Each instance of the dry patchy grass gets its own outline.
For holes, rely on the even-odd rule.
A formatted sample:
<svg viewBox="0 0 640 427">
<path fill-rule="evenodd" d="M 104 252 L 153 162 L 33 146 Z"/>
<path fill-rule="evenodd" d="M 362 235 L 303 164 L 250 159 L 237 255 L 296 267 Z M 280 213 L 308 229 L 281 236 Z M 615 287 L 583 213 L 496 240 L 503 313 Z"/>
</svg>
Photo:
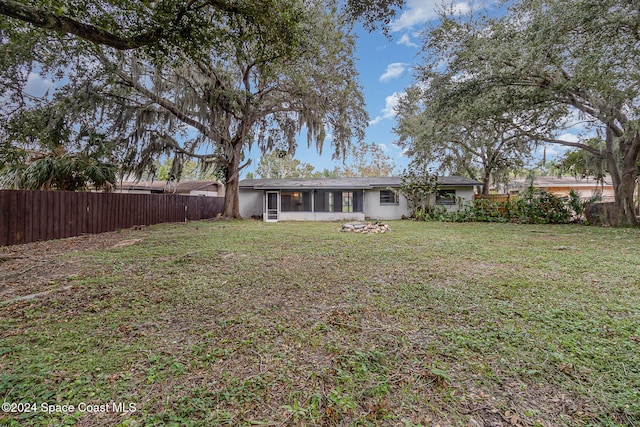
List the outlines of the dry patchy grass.
<svg viewBox="0 0 640 427">
<path fill-rule="evenodd" d="M 393 222 L 391 234 L 355 235 L 338 232 L 339 224 L 232 222 L 221 221 L 168 225 L 0 249 L 0 317 L 0 393 L 6 402 L 65 404 L 135 403 L 136 412 L 0 413 L 0 425 L 196 425 L 540 425 L 636 425 L 640 420 L 640 231 L 633 229 L 610 229 L 573 226 L 526 226 L 507 224 L 458 224 Z M 15 298 L 44 290 L 53 291 L 24 301 Z"/>
</svg>

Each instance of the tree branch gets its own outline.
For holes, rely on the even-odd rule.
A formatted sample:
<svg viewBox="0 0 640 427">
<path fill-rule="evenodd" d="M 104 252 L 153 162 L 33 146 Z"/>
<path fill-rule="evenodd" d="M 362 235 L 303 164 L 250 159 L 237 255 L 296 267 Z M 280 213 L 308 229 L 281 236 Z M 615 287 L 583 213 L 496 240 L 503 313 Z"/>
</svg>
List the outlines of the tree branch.
<svg viewBox="0 0 640 427">
<path fill-rule="evenodd" d="M 106 67 L 111 68 L 114 73 L 121 79 L 123 83 L 135 90 L 172 114 L 182 122 L 195 128 L 204 135 L 212 139 L 220 137 L 219 133 L 184 113 L 179 107 L 172 102 L 154 93 L 135 80 L 116 65 L 112 63 L 102 55 L 100 55 L 100 60 Z"/>
<path fill-rule="evenodd" d="M 536 140 L 555 144 L 572 147 L 580 148 L 593 154 L 599 156 L 603 155 L 599 150 L 595 148 L 585 144 L 577 142 L 573 142 L 552 138 L 547 137 L 531 133 L 526 133 L 527 136 L 534 140 Z"/>
<path fill-rule="evenodd" d="M 139 48 L 153 44 L 170 36 L 170 32 L 181 22 L 184 16 L 191 12 L 197 13 L 200 8 L 210 6 L 225 13 L 242 15 L 247 17 L 251 16 L 248 10 L 242 6 L 238 6 L 226 1 L 216 0 L 206 0 L 199 6 L 193 7 L 198 0 L 191 0 L 183 5 L 168 22 L 157 22 L 148 30 L 136 35 L 128 37 L 121 36 L 109 30 L 58 14 L 53 11 L 24 4 L 14 0 L 0 0 L 0 14 L 15 19 L 29 23 L 39 28 L 75 35 L 85 40 L 101 45 L 109 46 L 119 50 L 126 50 Z"/>
<path fill-rule="evenodd" d="M 213 159 L 225 161 L 225 159 L 219 154 L 214 153 L 210 154 L 198 154 L 194 152 L 185 149 L 173 138 L 167 134 L 161 133 L 155 130 L 145 130 L 149 133 L 152 134 L 154 138 L 160 139 L 164 142 L 169 144 L 174 151 L 178 153 L 186 155 L 190 157 L 199 159 L 204 160 L 208 160 Z"/>
<path fill-rule="evenodd" d="M 78 21 L 69 17 L 63 16 L 12 0 L 0 0 L 0 14 L 29 23 L 35 26 L 43 29 L 72 34 L 91 42 L 98 44 L 110 46 L 120 50 L 135 49 L 157 42 L 163 37 L 164 29 L 159 26 L 145 33 L 130 37 L 122 37 L 98 27 Z"/>
</svg>

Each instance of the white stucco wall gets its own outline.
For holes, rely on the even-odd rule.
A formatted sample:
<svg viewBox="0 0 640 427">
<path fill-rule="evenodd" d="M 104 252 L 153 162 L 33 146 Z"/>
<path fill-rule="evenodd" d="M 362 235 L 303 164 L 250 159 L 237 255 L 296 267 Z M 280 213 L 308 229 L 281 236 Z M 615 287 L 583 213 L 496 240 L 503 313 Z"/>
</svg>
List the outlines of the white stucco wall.
<svg viewBox="0 0 640 427">
<path fill-rule="evenodd" d="M 364 221 L 365 217 L 365 214 L 361 212 L 346 213 L 338 212 L 280 212 L 279 219 L 281 221 Z"/>
<path fill-rule="evenodd" d="M 460 209 L 464 209 L 465 205 L 472 205 L 474 198 L 474 187 L 451 187 L 447 186 L 446 189 L 449 190 L 456 190 L 456 204 L 446 205 L 436 204 L 436 209 L 440 209 L 444 208 L 448 212 L 456 211 Z M 435 202 L 435 195 L 434 197 L 434 204 Z"/>
<path fill-rule="evenodd" d="M 399 195 L 399 202 L 397 205 L 393 204 L 380 204 L 380 191 L 386 189 L 382 188 L 377 188 L 379 189 L 366 190 L 364 197 L 364 209 L 366 217 L 373 219 L 388 220 L 397 219 L 401 219 L 402 215 L 409 216 L 411 211 L 408 206 L 407 200 L 401 195 Z"/>
<path fill-rule="evenodd" d="M 263 192 L 251 189 L 239 189 L 239 204 L 240 212 L 241 216 L 245 218 L 249 218 L 255 215 L 262 215 L 264 210 L 263 204 L 264 202 L 263 196 Z"/>
</svg>

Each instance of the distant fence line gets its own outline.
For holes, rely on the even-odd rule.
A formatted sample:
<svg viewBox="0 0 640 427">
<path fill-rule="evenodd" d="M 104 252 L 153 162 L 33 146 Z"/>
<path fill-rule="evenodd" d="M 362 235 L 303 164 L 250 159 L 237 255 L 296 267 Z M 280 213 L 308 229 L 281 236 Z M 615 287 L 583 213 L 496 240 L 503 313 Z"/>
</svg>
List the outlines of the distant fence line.
<svg viewBox="0 0 640 427">
<path fill-rule="evenodd" d="M 128 228 L 138 225 L 149 225 L 167 222 L 180 222 L 213 218 L 223 211 L 223 197 L 172 195 L 76 192 L 24 190 L 0 190 L 0 246 L 11 245 L 76 236 L 84 234 L 94 234 Z"/>
</svg>

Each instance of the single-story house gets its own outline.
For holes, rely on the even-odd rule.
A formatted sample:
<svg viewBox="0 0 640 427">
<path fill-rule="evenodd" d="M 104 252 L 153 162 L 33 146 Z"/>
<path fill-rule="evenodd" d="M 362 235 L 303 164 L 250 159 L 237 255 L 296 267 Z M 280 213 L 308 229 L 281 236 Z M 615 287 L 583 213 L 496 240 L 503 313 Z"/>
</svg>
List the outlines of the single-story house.
<svg viewBox="0 0 640 427">
<path fill-rule="evenodd" d="M 575 191 L 582 199 L 588 199 L 595 196 L 599 196 L 604 201 L 613 201 L 615 193 L 610 176 L 606 176 L 602 182 L 590 177 L 580 178 L 569 176 L 560 177 L 554 176 L 539 176 L 534 178 L 533 183 L 533 187 L 545 190 L 560 197 L 568 196 L 571 190 Z M 527 179 L 517 179 L 512 182 L 509 187 L 509 192 L 512 194 L 523 193 L 531 185 L 531 181 Z"/>
<path fill-rule="evenodd" d="M 126 182 L 117 183 L 115 192 L 123 193 L 144 194 L 169 194 L 216 197 L 224 197 L 224 184 L 214 181 L 187 181 L 177 182 L 155 181 Z"/>
<path fill-rule="evenodd" d="M 398 219 L 410 215 L 411 209 L 406 198 L 397 192 L 401 185 L 401 177 L 382 177 L 378 178 L 301 178 L 279 179 L 246 179 L 239 182 L 239 196 L 240 212 L 243 217 L 261 217 L 266 221 L 293 220 L 315 220 L 330 221 L 379 219 L 383 220 Z M 438 177 L 439 190 L 434 196 L 434 204 L 448 210 L 456 210 L 468 203 L 472 203 L 476 187 L 483 185 L 475 180 L 457 176 Z"/>
</svg>

